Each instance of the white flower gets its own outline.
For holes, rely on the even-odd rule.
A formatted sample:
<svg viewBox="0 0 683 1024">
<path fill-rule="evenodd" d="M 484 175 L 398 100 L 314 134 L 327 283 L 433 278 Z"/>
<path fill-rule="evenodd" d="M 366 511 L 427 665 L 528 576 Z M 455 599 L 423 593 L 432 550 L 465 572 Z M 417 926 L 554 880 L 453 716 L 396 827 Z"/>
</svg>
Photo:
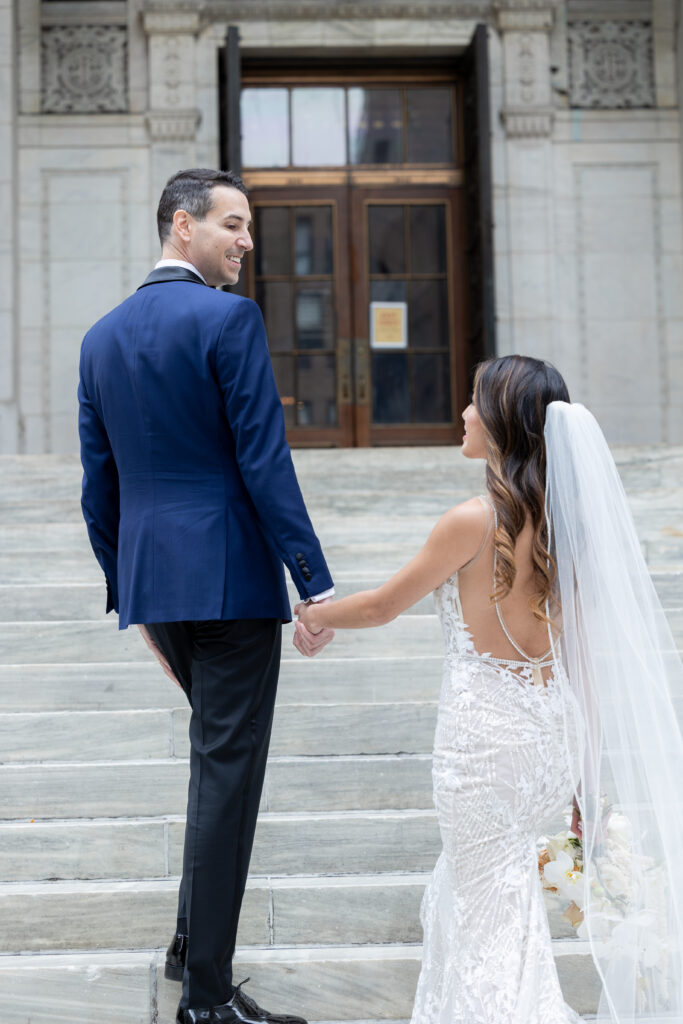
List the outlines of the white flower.
<svg viewBox="0 0 683 1024">
<path fill-rule="evenodd" d="M 573 857 L 563 850 L 559 850 L 555 859 L 546 864 L 543 869 L 544 879 L 548 885 L 557 888 L 560 898 L 567 899 L 576 903 L 579 909 L 583 909 L 584 899 L 584 877 L 581 871 L 576 869 Z"/>
<path fill-rule="evenodd" d="M 563 831 L 547 838 L 545 845 L 552 860 L 557 858 L 558 853 L 563 852 L 571 854 L 571 847 L 569 841 L 569 836 L 573 835 L 567 831 Z"/>
<path fill-rule="evenodd" d="M 620 812 L 613 811 L 610 816 L 607 827 L 607 834 L 609 838 L 618 839 L 622 840 L 628 848 L 630 846 L 632 835 L 632 828 L 630 820 Z"/>
</svg>

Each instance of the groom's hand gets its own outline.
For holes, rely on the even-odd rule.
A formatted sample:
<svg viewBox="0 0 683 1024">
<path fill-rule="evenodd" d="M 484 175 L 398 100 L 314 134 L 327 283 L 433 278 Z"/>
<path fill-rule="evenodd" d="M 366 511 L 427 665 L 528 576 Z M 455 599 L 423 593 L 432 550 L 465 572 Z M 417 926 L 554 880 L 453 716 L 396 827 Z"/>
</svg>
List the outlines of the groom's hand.
<svg viewBox="0 0 683 1024">
<path fill-rule="evenodd" d="M 319 653 L 335 636 L 335 631 L 330 628 L 324 628 L 315 632 L 306 627 L 303 621 L 299 620 L 294 623 L 295 632 L 293 638 L 293 644 L 300 653 L 307 657 L 312 657 Z M 307 606 L 301 603 L 295 609 L 295 614 L 300 614 L 300 610 Z M 333 599 L 327 598 L 318 603 L 322 605 Z"/>
</svg>

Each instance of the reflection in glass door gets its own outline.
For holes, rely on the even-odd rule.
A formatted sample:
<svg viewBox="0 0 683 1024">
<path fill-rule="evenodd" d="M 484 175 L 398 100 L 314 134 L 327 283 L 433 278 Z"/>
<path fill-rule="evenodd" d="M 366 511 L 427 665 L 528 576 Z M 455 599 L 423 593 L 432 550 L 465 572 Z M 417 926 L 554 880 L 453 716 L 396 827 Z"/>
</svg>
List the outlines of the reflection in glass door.
<svg viewBox="0 0 683 1024">
<path fill-rule="evenodd" d="M 450 336 L 447 279 L 446 209 L 445 203 L 395 204 L 371 204 L 367 208 L 370 314 L 377 318 L 386 302 L 404 307 L 405 327 L 401 337 L 371 337 L 372 424 L 447 423 L 451 420 L 450 358 Z"/>
<path fill-rule="evenodd" d="M 287 427 L 313 427 L 326 428 L 338 426 L 334 316 L 333 209 L 331 204 L 316 205 L 259 205 L 255 211 L 256 300 L 264 315 L 274 371 L 283 404 Z"/>
<path fill-rule="evenodd" d="M 453 236 L 458 229 L 457 212 L 458 197 L 455 190 L 433 189 L 396 190 L 395 198 L 387 197 L 387 190 L 370 189 L 356 192 L 353 220 L 357 226 L 360 272 L 354 284 L 354 326 L 356 365 L 369 364 L 365 417 L 358 413 L 359 443 L 390 444 L 449 442 L 457 439 L 457 413 L 462 399 L 461 372 L 455 358 L 457 332 L 462 330 L 464 314 L 459 283 L 463 266 L 454 267 Z"/>
<path fill-rule="evenodd" d="M 463 305 L 457 283 L 463 268 L 453 268 L 454 190 L 432 188 L 428 199 L 424 189 L 405 190 L 367 190 L 342 188 L 325 189 L 326 199 L 316 197 L 313 189 L 270 191 L 267 198 L 255 197 L 253 203 L 255 251 L 250 293 L 263 311 L 274 372 L 282 401 L 288 436 L 292 444 L 341 445 L 444 443 L 456 441 L 464 375 L 455 360 L 457 332 L 463 330 Z"/>
</svg>

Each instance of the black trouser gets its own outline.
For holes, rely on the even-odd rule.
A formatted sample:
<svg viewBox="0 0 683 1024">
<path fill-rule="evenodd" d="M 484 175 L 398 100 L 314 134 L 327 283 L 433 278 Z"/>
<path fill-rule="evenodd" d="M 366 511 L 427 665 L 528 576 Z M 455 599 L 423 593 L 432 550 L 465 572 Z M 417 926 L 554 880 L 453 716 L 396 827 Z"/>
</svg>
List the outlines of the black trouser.
<svg viewBox="0 0 683 1024">
<path fill-rule="evenodd" d="M 233 993 L 231 963 L 234 952 L 240 909 L 246 881 L 267 758 L 279 670 L 281 642 L 281 620 L 264 619 L 258 620 L 219 620 L 149 624 L 147 629 L 170 663 L 193 708 L 190 723 L 190 776 L 182 878 L 179 896 L 178 929 L 189 936 L 181 1006 L 198 1009 L 224 1004 Z"/>
</svg>

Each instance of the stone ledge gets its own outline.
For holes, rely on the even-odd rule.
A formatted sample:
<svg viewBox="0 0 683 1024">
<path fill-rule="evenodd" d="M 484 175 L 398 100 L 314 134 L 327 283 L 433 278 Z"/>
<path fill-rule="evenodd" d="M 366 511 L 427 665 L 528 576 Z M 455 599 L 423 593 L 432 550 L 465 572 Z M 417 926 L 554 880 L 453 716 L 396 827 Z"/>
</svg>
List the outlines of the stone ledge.
<svg viewBox="0 0 683 1024">
<path fill-rule="evenodd" d="M 194 140 L 198 124 L 201 116 L 199 111 L 194 109 L 186 110 L 155 110 L 148 113 L 145 118 L 150 138 L 154 142 L 173 140 L 183 141 Z"/>
<path fill-rule="evenodd" d="M 0 957 L 0 977 L 7 1009 L 3 1024 L 47 1024 L 107 1024 L 173 1024 L 180 986 L 163 979 L 163 950 L 146 950 L 135 954 L 120 952 L 46 956 Z M 346 947 L 253 950 L 237 949 L 235 964 L 241 974 L 251 976 L 249 989 L 264 1005 L 304 1014 L 311 1021 L 322 1022 L 343 1021 L 356 1024 L 372 1019 L 388 1022 L 408 1021 L 420 966 L 421 946 L 389 946 Z M 578 949 L 575 955 L 559 954 L 556 962 L 566 998 L 581 1013 L 595 1012 L 595 1002 L 591 992 L 571 991 L 573 984 L 591 985 L 591 961 L 586 951 Z"/>
</svg>

